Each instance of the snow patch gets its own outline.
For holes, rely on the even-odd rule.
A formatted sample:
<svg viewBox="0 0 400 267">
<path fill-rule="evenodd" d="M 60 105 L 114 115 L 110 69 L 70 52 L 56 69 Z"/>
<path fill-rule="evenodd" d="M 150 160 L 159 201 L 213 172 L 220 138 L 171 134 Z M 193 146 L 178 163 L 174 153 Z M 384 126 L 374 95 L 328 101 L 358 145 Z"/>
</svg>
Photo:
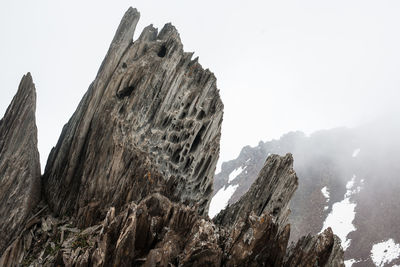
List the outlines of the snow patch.
<svg viewBox="0 0 400 267">
<path fill-rule="evenodd" d="M 346 198 L 340 202 L 333 204 L 331 213 L 327 217 L 324 223 L 323 229 L 331 227 L 333 232 L 342 240 L 342 244 L 344 251 L 349 247 L 351 240 L 347 239 L 347 235 L 351 232 L 356 230 L 355 226 L 352 223 L 354 219 L 355 215 L 355 211 L 356 203 L 351 203 L 349 198 Z"/>
<path fill-rule="evenodd" d="M 373 245 L 373 246 L 371 250 L 371 258 L 377 267 L 378 266 L 383 266 L 388 263 L 400 257 L 400 245 L 395 243 L 393 239 L 387 239 L 389 240 Z"/>
<path fill-rule="evenodd" d="M 241 165 L 240 167 L 239 167 L 235 169 L 229 174 L 229 178 L 228 183 L 229 183 L 235 179 L 244 169 Z"/>
<path fill-rule="evenodd" d="M 226 185 L 218 191 L 212 199 L 210 203 L 209 212 L 209 217 L 212 218 L 216 215 L 223 209 L 227 206 L 229 200 L 236 190 L 239 185 L 229 185 L 226 189 Z"/>
<path fill-rule="evenodd" d="M 353 175 L 350 181 L 348 181 L 346 185 L 346 189 L 349 190 L 354 186 L 356 175 Z"/>
<path fill-rule="evenodd" d="M 357 193 L 361 190 L 361 185 L 354 189 L 356 175 L 353 175 L 351 179 L 347 182 L 346 187 L 347 190 L 342 201 L 334 203 L 332 207 L 332 211 L 330 213 L 327 217 L 322 228 L 321 233 L 325 228 L 331 227 L 334 233 L 339 236 L 342 241 L 342 245 L 344 252 L 350 245 L 351 239 L 347 239 L 348 234 L 356 230 L 355 226 L 353 225 L 353 221 L 355 217 L 355 210 L 356 204 L 350 201 L 351 196 Z M 322 194 L 323 193 L 321 189 Z"/>
<path fill-rule="evenodd" d="M 354 259 L 352 259 L 344 261 L 345 267 L 350 267 L 355 263 L 356 263 L 360 262 Z"/>
<path fill-rule="evenodd" d="M 353 151 L 352 156 L 353 158 L 357 157 L 361 149 L 359 148 L 358 148 Z"/>
<path fill-rule="evenodd" d="M 328 190 L 327 186 L 326 186 L 322 188 L 321 191 L 325 198 L 326 198 L 326 202 L 329 202 L 330 194 Z"/>
<path fill-rule="evenodd" d="M 353 175 L 352 179 L 346 184 L 346 187 L 347 191 L 345 195 L 345 197 L 350 197 L 355 194 L 360 192 L 363 184 L 363 178 L 360 182 L 361 185 L 360 185 L 355 188 L 354 189 L 356 175 Z"/>
</svg>

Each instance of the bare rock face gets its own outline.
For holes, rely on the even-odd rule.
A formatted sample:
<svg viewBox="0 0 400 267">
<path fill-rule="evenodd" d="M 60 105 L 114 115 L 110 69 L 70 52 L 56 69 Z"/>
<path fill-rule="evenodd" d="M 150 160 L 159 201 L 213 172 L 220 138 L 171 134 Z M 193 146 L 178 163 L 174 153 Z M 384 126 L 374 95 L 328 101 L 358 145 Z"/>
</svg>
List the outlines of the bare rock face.
<svg viewBox="0 0 400 267">
<path fill-rule="evenodd" d="M 236 222 L 240 218 L 246 217 L 252 212 L 259 216 L 264 213 L 271 214 L 280 225 L 286 224 L 289 213 L 288 205 L 298 185 L 298 179 L 294 170 L 293 169 L 293 158 L 291 154 L 287 154 L 286 156 L 282 157 L 275 155 L 270 156 L 267 160 L 264 166 L 260 172 L 257 179 L 252 185 L 248 192 L 236 203 L 227 207 L 226 209 L 220 212 L 214 220 L 217 223 L 223 225 L 231 225 Z"/>
<path fill-rule="evenodd" d="M 257 209 L 248 210 L 246 205 L 241 206 L 240 214 L 247 214 L 228 221 L 228 224 L 200 216 L 196 209 L 177 203 L 158 193 L 154 193 L 147 196 L 137 204 L 134 202 L 126 203 L 120 212 L 111 206 L 102 222 L 86 228 L 80 229 L 73 227 L 74 221 L 69 218 L 55 218 L 47 211 L 41 216 L 28 223 L 22 235 L 17 238 L 0 259 L 0 266 L 12 266 L 16 262 L 31 266 L 328 266 L 343 266 L 343 252 L 338 239 L 329 229 L 317 237 L 307 236 L 287 250 L 290 231 L 290 225 L 279 223 L 282 219 L 267 208 L 262 211 L 260 215 L 256 214 Z M 290 189 L 281 194 L 283 208 L 288 204 L 286 196 L 292 194 L 290 190 L 296 187 L 297 176 L 292 172 L 291 155 L 285 157 L 273 156 L 260 174 L 253 189 L 269 183 L 286 184 Z M 245 199 L 256 203 L 256 190 L 251 190 Z M 44 206 L 38 213 L 46 209 Z M 273 205 L 267 203 L 266 207 Z"/>
<path fill-rule="evenodd" d="M 268 158 L 254 183 L 246 194 L 236 203 L 221 211 L 213 221 L 216 225 L 223 226 L 230 234 L 225 243 L 226 248 L 225 255 L 227 266 L 281 266 L 285 255 L 290 232 L 290 227 L 286 222 L 289 211 L 287 207 L 289 203 L 290 199 L 297 187 L 297 177 L 293 169 L 293 160 L 291 154 L 287 154 L 285 157 L 274 155 Z"/>
<path fill-rule="evenodd" d="M 288 249 L 287 256 L 286 256 L 284 265 L 285 267 L 306 266 L 315 266 L 316 263 L 318 267 L 319 266 L 326 266 L 335 267 L 344 266 L 343 257 L 343 251 L 341 247 L 341 242 L 339 238 L 333 234 L 331 228 L 327 228 L 324 232 L 316 236 L 309 235 L 299 239 L 296 245 L 292 244 Z"/>
<path fill-rule="evenodd" d="M 4 116 L 0 121 L 0 225 L 0 256 L 12 239 L 18 235 L 30 213 L 40 199 L 40 168 L 39 155 L 37 147 L 37 129 L 35 120 L 36 100 L 36 93 L 32 78 L 30 73 L 24 75 L 20 83 L 17 94 L 14 97 Z"/>
<path fill-rule="evenodd" d="M 159 34 L 152 25 L 145 28 L 137 41 L 132 41 L 134 31 L 140 15 L 135 9 L 130 8 L 123 18 L 95 80 L 91 85 L 73 116 L 63 130 L 57 145 L 52 151 L 48 160 L 43 178 L 45 196 L 51 208 L 58 214 L 80 215 L 93 208 L 104 212 L 113 205 L 118 209 L 125 203 L 132 201 L 139 201 L 144 197 L 129 189 L 137 190 L 142 185 L 137 181 L 152 180 L 153 175 L 164 178 L 158 182 L 154 181 L 152 189 L 161 188 L 169 192 L 169 198 L 198 208 L 200 214 L 206 214 L 212 191 L 212 182 L 219 151 L 219 144 L 223 107 L 216 84 L 216 79 L 210 71 L 203 69 L 196 59 L 191 61 L 192 53 L 185 53 L 178 33 L 172 25 L 166 24 Z M 82 225 L 88 225 L 97 221 L 81 221 Z"/>
<path fill-rule="evenodd" d="M 83 229 L 78 229 L 72 226 L 72 222 L 67 218 L 61 219 L 52 217 L 48 212 L 25 229 L 24 235 L 19 238 L 9 247 L 0 260 L 1 266 L 12 266 L 16 263 L 33 266 L 177 266 L 203 266 L 207 264 L 214 266 L 219 266 L 223 254 L 218 244 L 218 230 L 213 223 L 200 217 L 195 209 L 187 207 L 181 204 L 173 203 L 165 196 L 155 193 L 146 197 L 138 204 L 132 202 L 125 205 L 123 210 L 118 214 L 114 207 L 109 209 L 105 218 L 99 224 Z"/>
</svg>

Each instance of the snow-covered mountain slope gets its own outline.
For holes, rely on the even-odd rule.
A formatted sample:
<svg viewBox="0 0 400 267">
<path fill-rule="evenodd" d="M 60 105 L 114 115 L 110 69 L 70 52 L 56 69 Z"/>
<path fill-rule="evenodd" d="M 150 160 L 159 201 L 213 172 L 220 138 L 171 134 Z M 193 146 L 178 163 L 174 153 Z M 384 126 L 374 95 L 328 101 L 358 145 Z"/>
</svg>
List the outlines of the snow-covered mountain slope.
<svg viewBox="0 0 400 267">
<path fill-rule="evenodd" d="M 227 205 L 235 203 L 249 188 L 269 155 L 274 154 L 284 155 L 289 152 L 293 153 L 295 170 L 299 178 L 299 187 L 291 202 L 291 214 L 289 220 L 292 226 L 291 241 L 295 241 L 300 237 L 309 233 L 316 234 L 329 227 L 341 238 L 347 266 L 391 266 L 400 264 L 400 253 L 394 253 L 400 241 L 400 229 L 398 225 L 400 218 L 400 200 L 398 196 L 400 189 L 400 143 L 396 138 L 400 132 L 398 125 L 377 122 L 353 129 L 341 128 L 320 131 L 308 136 L 300 132 L 290 132 L 279 139 L 267 142 L 261 142 L 255 147 L 244 147 L 237 159 L 222 163 L 221 172 L 216 175 L 214 185 L 215 198 L 211 201 L 210 216 L 214 216 Z M 392 249 L 378 249 L 390 241 Z"/>
</svg>

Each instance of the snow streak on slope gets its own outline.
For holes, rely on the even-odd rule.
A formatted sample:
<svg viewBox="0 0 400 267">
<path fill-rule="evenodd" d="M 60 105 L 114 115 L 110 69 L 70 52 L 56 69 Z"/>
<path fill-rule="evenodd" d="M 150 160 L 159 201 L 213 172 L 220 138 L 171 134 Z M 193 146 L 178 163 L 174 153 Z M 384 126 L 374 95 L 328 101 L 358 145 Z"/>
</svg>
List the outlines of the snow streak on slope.
<svg viewBox="0 0 400 267">
<path fill-rule="evenodd" d="M 400 245 L 395 243 L 393 239 L 389 239 L 389 240 L 373 245 L 373 246 L 371 250 L 371 257 L 376 266 L 383 266 L 388 263 L 400 257 Z"/>
<path fill-rule="evenodd" d="M 324 196 L 325 197 L 327 202 L 329 202 L 330 194 L 328 190 L 327 186 L 326 186 L 322 188 L 321 191 Z"/>
<path fill-rule="evenodd" d="M 241 165 L 240 167 L 239 167 L 235 169 L 229 174 L 229 178 L 228 183 L 229 183 L 235 179 L 244 169 Z"/>
<path fill-rule="evenodd" d="M 361 185 L 354 189 L 356 176 L 354 174 L 346 186 L 347 190 L 342 201 L 337 203 L 333 204 L 331 213 L 327 217 L 324 223 L 322 230 L 331 227 L 334 233 L 339 236 L 342 241 L 342 245 L 344 250 L 345 250 L 349 247 L 351 240 L 347 239 L 347 235 L 351 232 L 356 230 L 355 226 L 353 225 L 353 221 L 355 217 L 355 211 L 356 203 L 351 202 L 350 198 L 353 194 L 358 193 L 361 189 Z"/>
<path fill-rule="evenodd" d="M 323 194 L 326 199 L 326 203 L 328 203 L 330 198 L 330 194 L 328 190 L 327 186 L 326 186 L 321 189 L 321 193 Z M 328 206 L 326 206 L 325 205 L 324 210 L 326 210 L 330 207 Z"/>
<path fill-rule="evenodd" d="M 209 217 L 212 218 L 216 215 L 223 209 L 225 208 L 228 203 L 229 200 L 239 185 L 229 185 L 226 189 L 226 186 L 220 189 L 215 195 L 212 199 L 210 204 L 209 211 Z"/>
<path fill-rule="evenodd" d="M 349 260 L 344 261 L 345 267 L 351 267 L 353 264 L 359 262 L 354 259 L 351 259 Z"/>
<path fill-rule="evenodd" d="M 356 230 L 355 226 L 352 223 L 354 219 L 355 215 L 354 211 L 356 204 L 350 202 L 350 198 L 346 198 L 340 202 L 334 204 L 332 208 L 332 212 L 329 214 L 324 223 L 323 230 L 330 226 L 335 234 L 338 235 L 343 242 L 342 244 L 344 251 L 348 248 L 351 240 L 347 239 L 347 235 L 352 231 Z"/>
</svg>

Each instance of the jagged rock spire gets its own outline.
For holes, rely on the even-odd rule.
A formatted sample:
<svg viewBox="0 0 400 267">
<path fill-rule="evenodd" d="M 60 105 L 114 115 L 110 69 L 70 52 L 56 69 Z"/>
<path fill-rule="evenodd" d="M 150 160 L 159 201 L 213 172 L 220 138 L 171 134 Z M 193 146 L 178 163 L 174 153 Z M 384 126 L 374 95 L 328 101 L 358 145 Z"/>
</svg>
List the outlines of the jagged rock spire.
<svg viewBox="0 0 400 267">
<path fill-rule="evenodd" d="M 27 73 L 22 79 L 17 92 L 7 110 L 4 116 L 0 121 L 0 225 L 0 256 L 7 246 L 18 234 L 31 211 L 40 199 L 40 168 L 39 155 L 37 147 L 37 129 L 35 120 L 36 100 L 36 95 L 35 86 L 32 80 L 31 74 Z"/>
<path fill-rule="evenodd" d="M 214 172 L 218 156 L 223 107 L 216 84 L 216 77 L 208 70 L 204 70 L 196 60 L 191 60 L 192 53 L 185 53 L 177 30 L 170 24 L 166 24 L 160 33 L 151 25 L 145 28 L 137 41 L 131 41 L 140 14 L 130 7 L 124 16 L 95 80 L 91 85 L 73 116 L 63 130 L 57 145 L 50 154 L 43 178 L 45 195 L 51 208 L 57 213 L 74 215 L 87 214 L 89 210 L 104 210 L 111 206 L 119 207 L 130 201 L 139 201 L 153 190 L 168 195 L 172 200 L 181 202 L 199 209 L 200 214 L 206 214 L 210 200 Z M 92 214 L 82 221 L 82 226 L 94 223 L 100 214 Z"/>
<path fill-rule="evenodd" d="M 252 185 L 248 192 L 236 203 L 228 207 L 222 211 L 218 215 L 214 220 L 217 224 L 226 225 L 232 225 L 241 217 L 247 217 L 252 212 L 260 217 L 263 213 L 267 214 L 271 214 L 280 225 L 286 225 L 289 212 L 289 203 L 298 185 L 298 178 L 293 168 L 293 158 L 291 154 L 287 154 L 284 158 L 277 155 L 272 155 L 268 158 L 259 174 L 257 179 Z"/>
</svg>

